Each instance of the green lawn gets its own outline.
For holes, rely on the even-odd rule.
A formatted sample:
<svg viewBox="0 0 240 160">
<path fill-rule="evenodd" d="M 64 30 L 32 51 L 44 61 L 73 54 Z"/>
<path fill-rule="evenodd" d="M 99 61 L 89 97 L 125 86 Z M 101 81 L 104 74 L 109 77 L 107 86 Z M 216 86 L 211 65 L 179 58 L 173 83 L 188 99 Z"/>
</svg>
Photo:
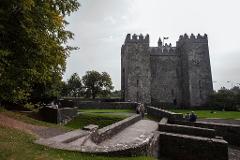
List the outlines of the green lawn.
<svg viewBox="0 0 240 160">
<path fill-rule="evenodd" d="M 134 113 L 134 110 L 126 109 L 81 109 L 78 111 L 82 112 L 89 113 Z"/>
<path fill-rule="evenodd" d="M 103 109 L 86 109 L 84 110 L 80 110 L 80 112 L 81 112 L 79 116 L 75 118 L 67 124 L 65 126 L 76 129 L 81 128 L 89 124 L 94 124 L 99 125 L 99 128 L 101 128 L 119 121 L 124 119 L 128 117 L 128 113 L 134 112 L 131 110 L 121 110 Z"/>
<path fill-rule="evenodd" d="M 185 109 L 183 110 L 174 109 L 172 110 L 171 111 L 179 113 L 184 113 L 182 114 L 191 113 L 189 112 L 193 111 L 197 114 L 198 118 L 213 118 L 230 119 L 240 119 L 240 112 L 234 111 L 213 111 L 213 113 L 211 113 L 211 110 L 187 110 Z"/>
<path fill-rule="evenodd" d="M 3 127 L 0 126 L 0 159 L 3 160 L 93 160 L 91 159 L 98 160 L 127 160 L 125 159 L 134 160 L 153 160 L 153 158 L 149 157 L 110 157 L 93 155 L 89 154 L 85 154 L 77 152 L 72 152 L 53 149 L 44 146 L 38 145 L 33 143 L 34 139 L 34 137 L 33 136 L 14 129 Z"/>
</svg>

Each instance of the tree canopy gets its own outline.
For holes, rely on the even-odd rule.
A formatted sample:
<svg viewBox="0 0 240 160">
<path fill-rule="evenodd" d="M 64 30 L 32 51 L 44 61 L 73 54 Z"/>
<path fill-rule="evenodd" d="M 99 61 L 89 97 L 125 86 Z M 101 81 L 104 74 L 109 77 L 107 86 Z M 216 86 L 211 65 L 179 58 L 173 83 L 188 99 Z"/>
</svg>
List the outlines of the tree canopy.
<svg viewBox="0 0 240 160">
<path fill-rule="evenodd" d="M 81 80 L 78 74 L 77 73 L 73 73 L 75 74 L 71 75 L 70 80 L 69 78 L 67 85 L 68 83 L 68 88 L 70 95 L 75 97 L 80 96 L 82 88 L 82 85 Z"/>
<path fill-rule="evenodd" d="M 213 94 L 209 97 L 209 102 L 210 106 L 212 106 L 218 109 L 229 110 L 240 110 L 240 88 L 237 86 L 234 87 L 230 89 L 225 89 L 227 88 L 223 87 L 219 90 Z"/>
<path fill-rule="evenodd" d="M 112 82 L 111 78 L 109 74 L 105 72 L 100 73 L 96 71 L 92 70 L 94 71 L 87 71 L 85 75 L 83 76 L 82 81 L 86 89 L 86 91 L 85 92 L 87 97 L 93 97 L 91 98 L 95 99 L 97 95 L 101 95 L 106 96 L 110 94 L 114 87 L 112 86 Z"/>
<path fill-rule="evenodd" d="M 49 85 L 53 86 L 56 81 L 60 82 L 62 75 L 65 70 L 66 62 L 66 58 L 68 57 L 71 50 L 76 48 L 68 46 L 67 43 L 68 39 L 73 38 L 73 33 L 65 29 L 68 23 L 65 18 L 68 15 L 78 9 L 80 5 L 76 0 L 69 0 L 65 1 L 59 0 L 1 0 L 0 3 L 0 80 L 0 100 L 16 103 L 29 98 L 29 97 L 36 89 L 39 85 L 43 88 L 48 88 Z M 50 91 L 49 94 L 55 94 Z"/>
</svg>

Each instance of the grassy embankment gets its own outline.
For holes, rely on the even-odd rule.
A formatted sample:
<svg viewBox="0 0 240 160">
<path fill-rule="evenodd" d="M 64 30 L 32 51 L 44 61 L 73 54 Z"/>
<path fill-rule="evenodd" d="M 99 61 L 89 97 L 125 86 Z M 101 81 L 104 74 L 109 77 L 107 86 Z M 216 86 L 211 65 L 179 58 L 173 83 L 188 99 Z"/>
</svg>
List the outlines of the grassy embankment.
<svg viewBox="0 0 240 160">
<path fill-rule="evenodd" d="M 0 160 L 25 160 L 27 159 L 32 160 L 36 159 L 37 160 L 93 160 L 91 159 L 98 160 L 123 160 L 127 159 L 132 160 L 153 160 L 153 158 L 149 157 L 109 157 L 82 153 L 65 151 L 53 149 L 40 145 L 34 144 L 35 137 L 33 135 L 27 134 L 21 131 L 5 127 L 0 126 Z M 7 111 L 0 109 L 0 113 L 8 116 L 31 124 L 40 125 L 51 127 L 58 127 L 60 126 L 40 121 L 32 118 L 21 113 Z M 86 112 L 91 112 L 85 114 L 82 118 L 82 120 L 89 120 L 93 118 L 91 116 L 87 117 L 87 114 L 94 116 L 103 112 L 106 113 L 106 112 L 110 113 L 110 111 L 96 111 L 86 110 Z M 114 115 L 109 115 L 105 115 L 112 117 L 111 122 L 113 122 Z M 93 123 L 101 121 L 99 119 L 94 119 Z M 103 114 L 101 118 L 105 119 L 106 118 Z M 77 125 L 81 127 L 81 123 Z M 123 111 L 124 113 L 129 112 L 127 111 Z M 120 113 L 122 111 L 115 111 Z M 99 113 L 92 113 L 97 112 Z"/>
<path fill-rule="evenodd" d="M 110 109 L 83 109 L 85 110 L 80 110 L 80 115 L 68 123 L 66 126 L 74 129 L 81 128 L 89 124 L 95 124 L 99 126 L 99 128 L 101 128 L 114 123 L 118 121 L 122 120 L 127 117 L 128 117 L 131 112 L 134 112 L 131 110 L 126 110 L 114 109 L 116 110 Z"/>
</svg>

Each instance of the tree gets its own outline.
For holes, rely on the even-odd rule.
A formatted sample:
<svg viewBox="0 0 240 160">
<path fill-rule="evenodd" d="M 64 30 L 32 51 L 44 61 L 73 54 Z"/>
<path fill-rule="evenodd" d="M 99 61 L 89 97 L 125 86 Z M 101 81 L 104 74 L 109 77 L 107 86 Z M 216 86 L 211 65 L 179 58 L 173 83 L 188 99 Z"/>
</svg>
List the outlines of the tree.
<svg viewBox="0 0 240 160">
<path fill-rule="evenodd" d="M 53 76 L 61 77 L 65 70 L 66 60 L 71 50 L 77 48 L 71 47 L 66 44 L 69 39 L 73 38 L 73 33 L 64 29 L 68 23 L 65 19 L 67 15 L 77 10 L 80 4 L 75 0 L 60 1 L 58 0 L 53 1 L 41 0 L 1 0 L 0 5 L 0 80 L 0 101 L 4 101 L 18 103 L 29 98 L 29 97 L 33 92 L 35 86 L 40 86 L 40 88 L 44 88 L 55 83 L 56 79 Z M 47 91 L 44 89 L 39 89 L 39 91 Z M 59 83 L 61 79 L 57 78 Z"/>
<path fill-rule="evenodd" d="M 82 86 L 81 80 L 78 74 L 77 73 L 73 73 L 75 74 L 71 75 L 70 79 L 69 79 L 67 84 L 68 86 L 68 91 L 71 96 L 75 96 L 76 97 L 80 96 L 81 92 Z"/>
<path fill-rule="evenodd" d="M 213 94 L 209 96 L 209 105 L 215 107 L 216 109 L 233 110 L 239 110 L 240 108 L 240 91 L 239 87 L 236 86 L 230 89 L 226 89 L 225 87 L 223 87 L 219 90 Z"/>
<path fill-rule="evenodd" d="M 83 83 L 86 89 L 86 93 L 85 91 L 86 97 L 90 97 L 91 96 L 94 100 L 98 94 L 99 95 L 106 96 L 110 94 L 113 89 L 111 78 L 109 74 L 105 72 L 102 72 L 102 74 L 96 71 L 87 71 L 86 74 L 82 78 Z"/>
<path fill-rule="evenodd" d="M 121 98 L 121 90 L 116 90 L 111 93 L 111 97 L 120 98 Z"/>
<path fill-rule="evenodd" d="M 70 90 L 67 83 L 63 81 L 62 82 L 61 87 L 61 91 L 60 95 L 63 96 L 68 96 L 70 91 L 68 90 Z"/>
</svg>

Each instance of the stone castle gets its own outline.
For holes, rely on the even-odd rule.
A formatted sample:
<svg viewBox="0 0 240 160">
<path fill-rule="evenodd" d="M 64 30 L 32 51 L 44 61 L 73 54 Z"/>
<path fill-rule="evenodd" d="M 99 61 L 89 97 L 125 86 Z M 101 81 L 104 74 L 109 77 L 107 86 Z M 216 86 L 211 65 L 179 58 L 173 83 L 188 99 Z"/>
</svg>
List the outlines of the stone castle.
<svg viewBox="0 0 240 160">
<path fill-rule="evenodd" d="M 142 35 L 132 35 L 128 34 L 121 49 L 121 80 L 122 96 L 125 101 L 133 101 L 151 104 L 173 104 L 179 106 L 203 106 L 206 104 L 209 94 L 213 93 L 213 88 L 209 53 L 208 42 L 208 38 L 206 34 L 202 36 L 199 34 L 196 36 L 191 34 L 190 38 L 187 34 L 179 37 L 175 47 L 170 44 L 163 44 L 160 38 L 157 47 L 149 47 L 149 35 L 144 36 Z"/>
</svg>

